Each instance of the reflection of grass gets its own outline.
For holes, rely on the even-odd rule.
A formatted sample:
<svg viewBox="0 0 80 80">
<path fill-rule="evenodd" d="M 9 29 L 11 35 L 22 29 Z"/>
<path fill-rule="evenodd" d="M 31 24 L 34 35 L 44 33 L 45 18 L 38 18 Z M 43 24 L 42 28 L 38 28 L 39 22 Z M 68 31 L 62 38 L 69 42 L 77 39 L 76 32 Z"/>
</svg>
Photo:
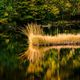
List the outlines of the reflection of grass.
<svg viewBox="0 0 80 80">
<path fill-rule="evenodd" d="M 28 42 L 29 46 L 27 51 L 25 51 L 25 53 L 20 56 L 24 59 L 27 58 L 31 61 L 33 62 L 37 60 L 35 59 L 39 60 L 42 56 L 39 49 L 37 49 L 33 48 L 33 41 L 32 40 L 34 39 L 35 35 L 39 35 L 43 34 L 43 32 L 41 28 L 39 28 L 41 27 L 36 24 L 32 24 L 30 25 L 29 23 L 27 27 L 26 25 L 26 28 L 21 31 L 24 33 L 27 37 L 28 35 Z M 35 40 L 37 43 L 36 39 Z"/>
<path fill-rule="evenodd" d="M 25 53 L 20 56 L 25 59 L 26 58 L 27 58 L 31 61 L 33 62 L 40 59 L 41 57 L 42 59 L 43 54 L 42 56 L 42 52 L 43 52 L 52 48 L 58 48 L 59 47 L 60 48 L 59 46 L 54 46 L 50 47 L 52 46 L 48 47 L 45 45 L 56 44 L 61 44 L 68 43 L 66 44 L 79 42 L 80 38 L 80 34 L 75 35 L 71 34 L 59 34 L 55 36 L 44 35 L 43 32 L 43 31 L 40 27 L 39 25 L 35 24 L 27 24 L 29 25 L 25 27 L 27 28 L 25 28 L 21 31 L 27 36 L 28 36 L 28 42 L 29 46 L 28 50 L 24 52 Z M 61 48 L 67 48 L 70 47 L 68 48 L 73 48 L 71 47 L 75 48 L 78 46 L 70 46 L 68 45 L 67 47 L 65 46 L 61 46 Z M 40 48 L 43 47 L 42 49 Z M 78 48 L 79 47 L 80 47 L 79 45 Z"/>
</svg>

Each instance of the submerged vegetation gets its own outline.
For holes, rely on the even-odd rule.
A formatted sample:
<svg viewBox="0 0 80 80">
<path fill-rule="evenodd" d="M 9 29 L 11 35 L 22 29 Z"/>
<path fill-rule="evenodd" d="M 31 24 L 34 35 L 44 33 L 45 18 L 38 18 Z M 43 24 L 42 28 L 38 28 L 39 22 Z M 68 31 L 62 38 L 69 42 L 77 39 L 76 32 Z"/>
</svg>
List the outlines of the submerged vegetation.
<svg viewBox="0 0 80 80">
<path fill-rule="evenodd" d="M 0 80 L 80 80 L 80 35 L 80 0 L 0 0 Z M 58 47 L 58 45 L 64 45 L 68 47 L 66 48 L 67 47 L 64 48 Z M 67 46 L 67 44 L 71 45 L 71 47 Z M 74 47 L 75 49 L 71 48 Z M 56 49 L 55 47 L 56 45 Z"/>
</svg>

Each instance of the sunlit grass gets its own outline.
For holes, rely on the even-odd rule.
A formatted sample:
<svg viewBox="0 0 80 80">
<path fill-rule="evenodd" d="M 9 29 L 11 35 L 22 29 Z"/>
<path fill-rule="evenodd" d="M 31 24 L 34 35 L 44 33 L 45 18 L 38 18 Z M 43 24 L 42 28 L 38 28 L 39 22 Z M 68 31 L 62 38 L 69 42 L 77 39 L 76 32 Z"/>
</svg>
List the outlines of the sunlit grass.
<svg viewBox="0 0 80 80">
<path fill-rule="evenodd" d="M 79 48 L 80 46 L 78 45 L 73 45 L 76 44 L 77 42 L 80 43 L 80 34 L 60 34 L 53 36 L 49 35 L 45 35 L 43 32 L 42 27 L 41 29 L 40 25 L 35 24 L 31 23 L 33 24 L 29 24 L 23 29 L 22 30 L 23 34 L 25 34 L 28 38 L 28 43 L 29 47 L 28 45 L 28 50 L 25 51 L 21 56 L 21 58 L 26 59 L 27 59 L 31 62 L 35 62 L 41 59 L 42 57 L 43 59 L 44 54 L 43 53 L 48 50 L 53 48 L 57 49 L 66 48 Z M 68 45 L 63 45 L 66 43 Z M 72 45 L 70 45 L 71 43 Z"/>
</svg>

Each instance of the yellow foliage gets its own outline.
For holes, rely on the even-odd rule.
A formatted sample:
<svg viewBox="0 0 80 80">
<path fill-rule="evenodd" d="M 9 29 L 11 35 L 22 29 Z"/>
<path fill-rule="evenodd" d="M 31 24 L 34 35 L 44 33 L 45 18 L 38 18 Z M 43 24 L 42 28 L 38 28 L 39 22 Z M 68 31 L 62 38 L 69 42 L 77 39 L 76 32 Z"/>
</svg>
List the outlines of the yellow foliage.
<svg viewBox="0 0 80 80">
<path fill-rule="evenodd" d="M 72 5 L 70 4 L 72 3 L 66 2 L 64 8 L 65 10 L 69 10 Z"/>
<path fill-rule="evenodd" d="M 57 67 L 55 61 L 53 59 L 52 64 L 52 69 L 54 73 L 56 68 Z"/>
<path fill-rule="evenodd" d="M 67 56 L 67 60 L 69 60 L 73 55 L 73 50 L 71 50 L 69 54 Z"/>
<path fill-rule="evenodd" d="M 52 73 L 51 69 L 48 69 L 45 76 L 46 80 L 50 80 L 51 78 Z"/>
<path fill-rule="evenodd" d="M 47 8 L 49 6 L 45 4 L 44 3 L 44 7 Z"/>
<path fill-rule="evenodd" d="M 71 7 L 71 3 L 68 2 L 64 5 L 69 8 Z"/>
<path fill-rule="evenodd" d="M 0 19 L 0 23 L 4 24 L 7 23 L 7 18 L 3 18 L 5 19 Z"/>
<path fill-rule="evenodd" d="M 42 72 L 43 71 L 42 67 L 38 66 L 39 67 L 35 67 L 35 71 L 38 72 Z"/>
<path fill-rule="evenodd" d="M 52 6 L 51 12 L 55 15 L 59 14 L 59 10 L 56 6 Z"/>
<path fill-rule="evenodd" d="M 27 70 L 29 73 L 42 72 L 43 70 L 41 66 L 31 63 L 30 64 Z"/>
<path fill-rule="evenodd" d="M 30 64 L 27 71 L 30 73 L 34 73 L 35 69 L 35 67 L 31 62 Z"/>
<path fill-rule="evenodd" d="M 10 43 L 8 42 L 11 40 L 7 39 L 5 41 L 6 43 Z"/>
<path fill-rule="evenodd" d="M 4 16 L 8 16 L 8 13 L 6 12 L 5 11 Z"/>
<path fill-rule="evenodd" d="M 73 67 L 80 67 L 80 61 L 76 60 L 73 60 Z"/>
<path fill-rule="evenodd" d="M 63 65 L 67 64 L 66 63 L 66 61 L 65 57 L 63 57 L 61 63 Z"/>
</svg>

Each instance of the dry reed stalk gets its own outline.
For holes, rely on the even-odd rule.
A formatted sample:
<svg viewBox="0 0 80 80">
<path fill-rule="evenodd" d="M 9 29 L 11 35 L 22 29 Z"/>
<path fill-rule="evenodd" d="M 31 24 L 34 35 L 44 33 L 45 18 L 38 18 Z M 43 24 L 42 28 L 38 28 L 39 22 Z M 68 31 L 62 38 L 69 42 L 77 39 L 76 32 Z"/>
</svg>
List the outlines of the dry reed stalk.
<svg viewBox="0 0 80 80">
<path fill-rule="evenodd" d="M 40 59 L 45 55 L 42 53 L 48 50 L 53 48 L 57 49 L 64 48 L 80 48 L 80 45 L 74 45 L 75 44 L 77 43 L 80 44 L 80 34 L 75 35 L 73 34 L 59 34 L 55 36 L 45 35 L 44 35 L 43 31 L 40 27 L 40 25 L 35 24 L 31 23 L 33 24 L 28 24 L 28 26 L 27 26 L 23 29 L 22 30 L 23 33 L 27 36 L 28 36 L 28 43 L 29 45 L 28 50 L 25 51 L 24 54 L 21 55 L 21 58 L 26 59 L 26 57 L 29 61 L 34 62 Z M 65 44 L 69 44 L 67 45 L 63 45 Z M 70 44 L 74 44 L 73 45 L 69 45 Z M 52 45 L 52 46 L 49 45 L 53 44 Z"/>
</svg>

